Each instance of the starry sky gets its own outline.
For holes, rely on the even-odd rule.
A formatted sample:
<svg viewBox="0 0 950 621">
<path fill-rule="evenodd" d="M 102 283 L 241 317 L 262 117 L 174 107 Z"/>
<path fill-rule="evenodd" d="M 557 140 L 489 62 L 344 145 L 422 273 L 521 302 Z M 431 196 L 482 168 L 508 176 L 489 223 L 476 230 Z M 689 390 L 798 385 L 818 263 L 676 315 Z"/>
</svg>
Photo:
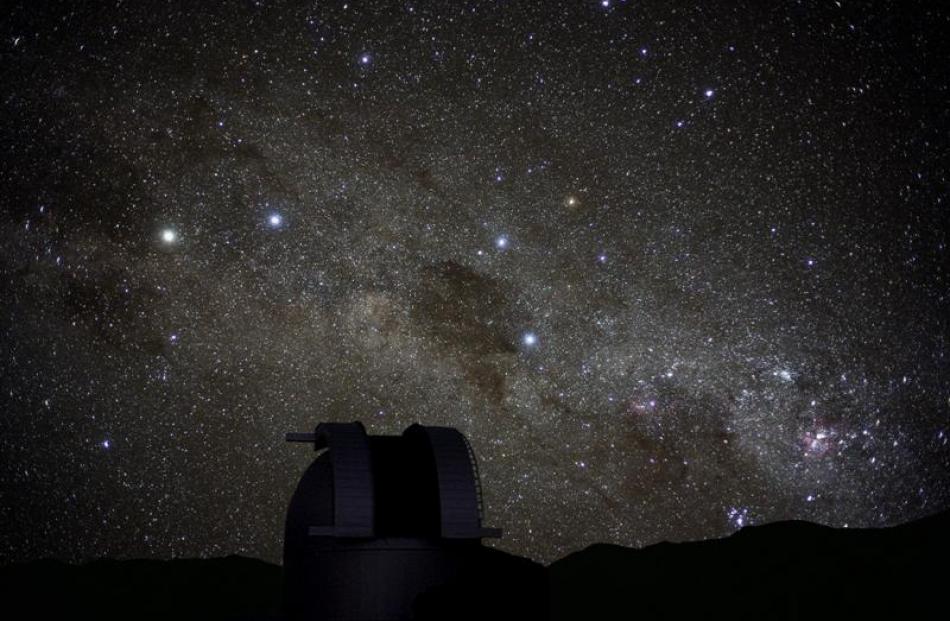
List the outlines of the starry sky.
<svg viewBox="0 0 950 621">
<path fill-rule="evenodd" d="M 283 442 L 284 432 L 311 430 L 318 422 L 362 420 L 371 433 L 398 433 L 412 423 L 455 426 L 468 435 L 479 458 L 488 524 L 506 531 L 493 545 L 546 562 L 597 541 L 631 545 L 722 536 L 749 524 L 801 518 L 836 526 L 877 526 L 905 521 L 950 507 L 950 304 L 947 279 L 950 56 L 944 46 L 950 10 L 916 2 L 445 1 L 22 2 L 0 22 L 0 541 L 0 559 L 247 555 L 279 560 L 286 503 L 313 451 Z"/>
</svg>

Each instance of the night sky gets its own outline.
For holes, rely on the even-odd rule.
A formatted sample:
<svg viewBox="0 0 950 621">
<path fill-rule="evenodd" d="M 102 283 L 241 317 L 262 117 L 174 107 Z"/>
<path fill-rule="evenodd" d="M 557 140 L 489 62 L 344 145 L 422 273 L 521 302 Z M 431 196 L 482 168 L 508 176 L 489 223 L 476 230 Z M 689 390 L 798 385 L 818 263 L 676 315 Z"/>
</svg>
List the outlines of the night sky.
<svg viewBox="0 0 950 621">
<path fill-rule="evenodd" d="M 313 451 L 283 442 L 285 431 L 310 431 L 319 421 L 363 421 L 371 433 L 398 433 L 412 423 L 455 426 L 468 435 L 479 458 L 488 525 L 504 528 L 501 548 L 546 562 L 600 540 L 628 545 L 723 536 L 745 525 L 793 518 L 851 527 L 896 524 L 950 507 L 950 299 L 948 293 L 950 122 L 950 9 L 909 2 L 796 2 L 696 3 L 611 1 L 317 2 L 23 2 L 0 22 L 0 559 L 247 555 L 279 560 L 287 501 Z"/>
</svg>

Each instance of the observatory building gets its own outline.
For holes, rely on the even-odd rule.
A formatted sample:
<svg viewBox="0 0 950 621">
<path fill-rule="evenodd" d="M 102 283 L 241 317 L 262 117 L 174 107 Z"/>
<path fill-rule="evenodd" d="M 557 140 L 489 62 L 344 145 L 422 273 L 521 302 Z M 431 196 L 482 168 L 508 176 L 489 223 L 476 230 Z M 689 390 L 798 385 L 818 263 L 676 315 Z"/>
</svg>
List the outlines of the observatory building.
<svg viewBox="0 0 950 621">
<path fill-rule="evenodd" d="M 412 425 L 399 436 L 369 436 L 361 423 L 320 423 L 313 433 L 288 433 L 287 441 L 312 443 L 316 451 L 323 451 L 305 471 L 290 501 L 286 522 L 284 556 L 284 610 L 289 619 L 365 620 L 406 619 L 413 617 L 413 601 L 428 590 L 464 578 L 479 563 L 482 537 L 500 537 L 500 530 L 483 527 L 481 489 L 475 458 L 467 439 L 454 428 Z"/>
</svg>

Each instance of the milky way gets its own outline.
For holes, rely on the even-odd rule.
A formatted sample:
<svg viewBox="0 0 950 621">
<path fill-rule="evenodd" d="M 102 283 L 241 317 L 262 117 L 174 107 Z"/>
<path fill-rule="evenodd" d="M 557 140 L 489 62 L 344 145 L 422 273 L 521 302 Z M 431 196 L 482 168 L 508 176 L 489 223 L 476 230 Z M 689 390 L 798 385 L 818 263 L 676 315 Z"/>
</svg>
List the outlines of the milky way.
<svg viewBox="0 0 950 621">
<path fill-rule="evenodd" d="M 630 545 L 720 536 L 749 524 L 801 518 L 837 526 L 876 526 L 909 520 L 950 506 L 950 308 L 947 273 L 950 60 L 942 47 L 950 13 L 911 3 L 804 2 L 731 4 L 729 10 L 666 2 L 265 2 L 17 3 L 0 26 L 0 405 L 0 559 L 249 555 L 279 559 L 285 503 L 313 451 L 283 442 L 284 432 L 311 430 L 318 422 L 362 420 L 371 433 L 397 433 L 413 422 L 457 427 L 469 437 L 480 460 L 488 525 L 505 529 L 499 547 L 546 562 L 598 540 Z"/>
</svg>

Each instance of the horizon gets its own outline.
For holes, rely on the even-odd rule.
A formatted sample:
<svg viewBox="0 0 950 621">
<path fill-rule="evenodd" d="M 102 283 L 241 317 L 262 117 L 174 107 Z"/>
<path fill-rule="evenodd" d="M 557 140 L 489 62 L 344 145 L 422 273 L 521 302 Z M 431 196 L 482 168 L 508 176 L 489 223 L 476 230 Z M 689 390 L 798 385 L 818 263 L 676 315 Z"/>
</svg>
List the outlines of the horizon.
<svg viewBox="0 0 950 621">
<path fill-rule="evenodd" d="M 754 524 L 743 526 L 720 537 L 672 541 L 662 540 L 637 547 L 608 542 L 592 542 L 580 548 L 567 551 L 563 556 L 545 562 L 527 557 L 522 557 L 548 568 L 555 563 L 579 555 L 589 553 L 593 548 L 616 547 L 631 552 L 640 552 L 657 546 L 702 543 L 728 540 L 744 531 L 755 530 L 761 534 L 763 528 L 785 525 L 802 526 L 815 526 L 833 531 L 847 531 L 865 532 L 888 531 L 925 523 L 940 516 L 950 517 L 950 510 L 945 509 L 919 517 L 909 521 L 886 525 L 865 527 L 841 526 L 832 526 L 804 520 L 781 520 Z M 46 557 L 7 562 L 0 562 L 0 568 L 26 564 L 51 562 L 83 567 L 91 563 L 130 562 L 142 561 L 163 563 L 173 561 L 220 561 L 235 559 L 263 563 L 271 566 L 284 567 L 281 559 L 272 560 L 238 553 L 228 553 L 214 556 L 188 556 L 152 557 L 146 556 L 124 557 L 97 557 L 81 559 L 71 559 L 59 557 Z M 482 545 L 506 554 L 518 555 L 491 544 L 492 539 L 482 540 Z"/>
</svg>

